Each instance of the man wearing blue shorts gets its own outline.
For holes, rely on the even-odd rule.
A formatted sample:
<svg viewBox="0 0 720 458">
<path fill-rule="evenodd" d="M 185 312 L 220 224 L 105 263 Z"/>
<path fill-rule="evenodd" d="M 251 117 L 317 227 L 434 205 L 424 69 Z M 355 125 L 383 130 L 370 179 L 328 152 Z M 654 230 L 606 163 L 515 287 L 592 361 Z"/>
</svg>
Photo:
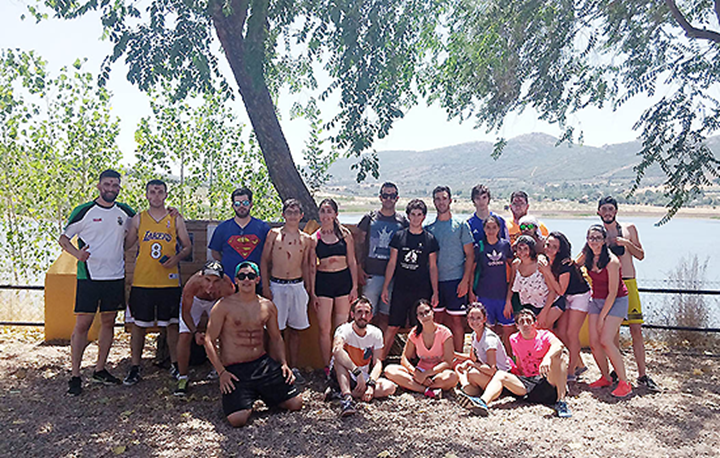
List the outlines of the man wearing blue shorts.
<svg viewBox="0 0 720 458">
<path fill-rule="evenodd" d="M 447 324 L 453 333 L 453 339 L 455 351 L 462 352 L 464 340 L 464 336 L 467 295 L 471 285 L 474 260 L 473 238 L 468 224 L 464 221 L 453 217 L 450 208 L 452 201 L 450 188 L 446 186 L 438 186 L 433 191 L 433 199 L 437 214 L 436 220 L 425 228 L 436 238 L 439 245 L 438 263 L 439 297 L 439 306 L 435 310 L 438 322 Z"/>
<path fill-rule="evenodd" d="M 382 300 L 381 293 L 385 278 L 385 272 L 390 255 L 390 248 L 389 244 L 394 234 L 399 230 L 408 227 L 408 220 L 404 215 L 396 212 L 396 203 L 398 199 L 398 189 L 394 183 L 386 182 L 381 186 L 380 193 L 381 208 L 377 211 L 372 211 L 364 215 L 357 226 L 360 232 L 358 239 L 360 247 L 359 254 L 360 279 L 365 282 L 362 295 L 369 299 L 372 305 L 376 324 L 384 332 L 387 326 L 390 306 Z M 389 290 L 392 292 L 392 283 Z"/>
</svg>

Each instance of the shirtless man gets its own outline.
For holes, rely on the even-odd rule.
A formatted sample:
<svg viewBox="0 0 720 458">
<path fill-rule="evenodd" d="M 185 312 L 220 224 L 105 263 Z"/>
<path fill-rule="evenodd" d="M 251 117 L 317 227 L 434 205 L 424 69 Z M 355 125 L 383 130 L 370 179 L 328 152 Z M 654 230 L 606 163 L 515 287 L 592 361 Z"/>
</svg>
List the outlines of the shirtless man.
<svg viewBox="0 0 720 458">
<path fill-rule="evenodd" d="M 177 396 L 185 396 L 187 392 L 189 383 L 188 376 L 188 370 L 192 338 L 199 345 L 203 345 L 205 335 L 198 327 L 202 320 L 203 315 L 209 316 L 210 312 L 216 301 L 223 297 L 229 296 L 235 292 L 235 287 L 231 279 L 224 273 L 222 265 L 219 261 L 212 260 L 207 262 L 202 269 L 190 278 L 183 289 L 177 351 L 179 376 L 178 377 L 178 385 L 174 393 Z"/>
<path fill-rule="evenodd" d="M 300 344 L 298 331 L 310 328 L 307 310 L 309 298 L 310 253 L 312 248 L 312 238 L 298 228 L 304 214 L 300 202 L 294 199 L 287 199 L 283 205 L 283 215 L 285 222 L 284 227 L 272 229 L 268 234 L 262 253 L 261 268 L 261 276 L 264 296 L 275 303 L 277 308 L 279 329 L 287 340 L 289 349 L 288 361 L 298 382 L 302 384 L 304 380 L 297 368 Z"/>
<path fill-rule="evenodd" d="M 254 401 L 259 398 L 269 406 L 277 405 L 292 412 L 302 409 L 302 400 L 297 389 L 293 384 L 294 376 L 285 359 L 285 346 L 278 326 L 277 309 L 273 303 L 255 293 L 256 286 L 260 282 L 258 266 L 254 263 L 246 261 L 239 264 L 236 271 L 236 281 L 238 292 L 219 301 L 211 312 L 205 342 L 205 348 L 210 361 L 218 372 L 224 412 L 231 426 L 240 427 L 246 424 L 251 414 Z M 264 330 L 268 333 L 268 354 L 265 349 Z M 220 346 L 219 355 L 216 344 L 218 339 Z"/>
<path fill-rule="evenodd" d="M 606 196 L 599 200 L 597 213 L 600 217 L 607 232 L 609 249 L 621 260 L 621 272 L 623 280 L 628 290 L 630 302 L 627 319 L 624 323 L 629 325 L 633 345 L 633 349 L 638 371 L 637 383 L 644 386 L 651 391 L 660 391 L 659 387 L 646 373 L 645 349 L 641 326 L 644 321 L 642 313 L 641 304 L 636 281 L 636 273 L 632 259 L 644 260 L 644 250 L 640 242 L 638 232 L 634 224 L 626 223 L 620 224 L 616 219 L 618 208 L 617 200 L 610 196 Z"/>
</svg>

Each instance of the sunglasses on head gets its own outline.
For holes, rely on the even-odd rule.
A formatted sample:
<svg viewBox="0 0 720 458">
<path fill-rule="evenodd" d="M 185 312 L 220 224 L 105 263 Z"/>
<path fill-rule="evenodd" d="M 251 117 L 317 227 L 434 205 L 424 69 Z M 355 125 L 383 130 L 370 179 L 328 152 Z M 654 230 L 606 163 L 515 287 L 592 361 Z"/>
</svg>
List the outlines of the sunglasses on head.
<svg viewBox="0 0 720 458">
<path fill-rule="evenodd" d="M 236 277 L 237 279 L 242 281 L 243 280 L 247 279 L 249 280 L 253 280 L 257 278 L 257 275 L 258 274 L 250 272 L 252 273 L 238 273 Z"/>
<path fill-rule="evenodd" d="M 251 203 L 249 200 L 243 200 L 241 201 L 234 201 L 232 205 L 235 207 L 245 206 L 248 207 L 252 204 Z"/>
<path fill-rule="evenodd" d="M 521 231 L 532 230 L 536 229 L 536 226 L 533 224 L 520 224 L 520 226 L 519 226 Z"/>
<path fill-rule="evenodd" d="M 396 193 L 390 193 L 392 194 L 385 193 L 381 193 L 380 196 L 383 199 L 394 199 L 398 197 L 398 194 Z"/>
</svg>

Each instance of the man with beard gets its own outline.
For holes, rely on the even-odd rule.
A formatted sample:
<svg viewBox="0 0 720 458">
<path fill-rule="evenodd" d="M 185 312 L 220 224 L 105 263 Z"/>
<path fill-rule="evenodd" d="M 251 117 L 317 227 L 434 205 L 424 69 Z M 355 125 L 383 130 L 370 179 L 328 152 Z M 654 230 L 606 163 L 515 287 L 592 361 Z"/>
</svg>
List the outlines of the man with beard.
<svg viewBox="0 0 720 458">
<path fill-rule="evenodd" d="M 251 216 L 253 192 L 246 188 L 239 188 L 234 190 L 231 196 L 232 207 L 235 213 L 234 217 L 219 224 L 213 234 L 209 245 L 214 259 L 221 261 L 225 272 L 235 272 L 236 267 L 242 262 L 251 261 L 257 265 L 261 265 L 262 252 L 270 226 L 265 222 Z M 261 293 L 260 286 L 257 293 Z"/>
<path fill-rule="evenodd" d="M 660 391 L 659 386 L 646 374 L 646 364 L 645 349 L 641 326 L 644 321 L 637 284 L 633 258 L 644 260 L 644 250 L 640 242 L 638 231 L 634 224 L 626 223 L 620 224 L 616 219 L 618 208 L 617 200 L 610 196 L 606 196 L 599 200 L 597 213 L 600 217 L 607 232 L 607 241 L 609 249 L 620 259 L 622 279 L 628 290 L 629 304 L 627 320 L 623 322 L 629 326 L 633 344 L 633 349 L 638 371 L 637 383 L 644 386 L 651 391 Z"/>
<path fill-rule="evenodd" d="M 99 307 L 101 315 L 101 325 L 98 343 L 98 357 L 92 380 L 107 385 L 121 384 L 121 380 L 110 374 L 105 367 L 108 355 L 113 342 L 114 325 L 117 313 L 125 307 L 125 278 L 124 243 L 135 212 L 127 205 L 115 202 L 120 190 L 120 174 L 113 170 L 105 170 L 100 175 L 98 185 L 99 197 L 74 209 L 71 214 L 67 225 L 59 240 L 61 247 L 77 259 L 77 284 L 75 309 L 76 321 L 71 340 L 72 377 L 69 382 L 68 394 L 78 396 L 82 391 L 80 369 L 89 330 Z M 74 236 L 78 236 L 78 247 L 74 246 L 70 241 Z"/>
<path fill-rule="evenodd" d="M 439 247 L 437 263 L 438 267 L 439 306 L 434 309 L 438 322 L 449 326 L 453 334 L 453 340 L 455 351 L 459 352 L 463 351 L 466 307 L 466 298 L 471 286 L 474 261 L 474 240 L 469 225 L 464 221 L 453 217 L 450 208 L 452 200 L 450 187 L 445 186 L 438 186 L 433 191 L 433 199 L 437 214 L 436 220 L 425 227 L 437 240 Z"/>
<path fill-rule="evenodd" d="M 339 326 L 335 333 L 333 348 L 333 357 L 331 363 L 331 373 L 336 380 L 342 394 L 341 409 L 341 418 L 354 414 L 353 398 L 358 398 L 367 403 L 374 398 L 381 398 L 389 396 L 395 392 L 396 386 L 393 382 L 381 377 L 382 371 L 383 335 L 379 328 L 369 324 L 373 316 L 373 307 L 369 300 L 363 296 L 354 301 L 350 308 L 352 321 Z M 331 400 L 333 387 L 326 391 L 325 400 Z"/>
</svg>

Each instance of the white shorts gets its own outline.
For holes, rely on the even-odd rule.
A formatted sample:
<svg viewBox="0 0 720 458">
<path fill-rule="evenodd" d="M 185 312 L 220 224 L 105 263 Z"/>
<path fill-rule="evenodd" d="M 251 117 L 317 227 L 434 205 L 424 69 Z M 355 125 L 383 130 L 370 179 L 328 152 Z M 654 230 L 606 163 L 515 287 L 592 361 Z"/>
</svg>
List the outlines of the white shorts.
<svg viewBox="0 0 720 458">
<path fill-rule="evenodd" d="M 574 310 L 587 313 L 589 311 L 591 295 L 592 291 L 588 291 L 584 293 L 573 295 L 567 295 L 566 298 L 567 305 L 567 309 Z"/>
<path fill-rule="evenodd" d="M 211 301 L 200 299 L 194 296 L 191 308 L 191 317 L 193 321 L 194 327 L 197 327 L 201 320 L 203 313 L 205 313 L 209 319 L 210 312 L 217 300 Z M 181 309 L 179 324 L 179 333 L 190 333 L 192 332 L 183 318 Z"/>
<path fill-rule="evenodd" d="M 303 282 L 291 283 L 278 283 L 270 280 L 270 289 L 273 296 L 273 301 L 278 311 L 278 324 L 281 331 L 288 327 L 297 330 L 303 330 L 310 327 L 307 310 L 309 300 L 309 296 L 304 286 Z"/>
</svg>

